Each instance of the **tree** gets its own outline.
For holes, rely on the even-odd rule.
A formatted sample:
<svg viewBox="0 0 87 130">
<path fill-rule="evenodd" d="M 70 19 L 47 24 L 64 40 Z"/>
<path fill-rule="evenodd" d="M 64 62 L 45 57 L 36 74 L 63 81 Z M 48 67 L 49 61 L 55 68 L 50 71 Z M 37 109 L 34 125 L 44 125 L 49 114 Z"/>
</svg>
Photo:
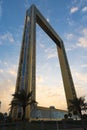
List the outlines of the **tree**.
<svg viewBox="0 0 87 130">
<path fill-rule="evenodd" d="M 9 111 L 9 115 L 11 118 L 13 108 L 16 106 L 18 106 L 18 100 L 14 98 L 13 98 L 10 104 L 9 103 L 10 106 Z"/>
<path fill-rule="evenodd" d="M 68 115 L 68 117 L 72 118 L 70 117 L 72 117 L 72 113 L 69 112 Z"/>
<path fill-rule="evenodd" d="M 82 120 L 87 120 L 87 114 L 83 114 L 82 116 Z"/>
<path fill-rule="evenodd" d="M 86 112 L 87 107 L 87 103 L 85 103 L 85 98 L 83 97 L 79 97 L 81 98 L 74 98 L 73 100 L 69 100 L 71 105 L 70 105 L 68 109 L 69 109 L 69 112 L 71 112 L 72 110 L 73 114 L 76 113 L 77 113 L 77 114 L 81 119 L 82 115 L 82 110 L 85 110 Z"/>
<path fill-rule="evenodd" d="M 67 121 L 68 118 L 68 114 L 65 114 L 64 117 Z"/>
<path fill-rule="evenodd" d="M 4 117 L 3 113 L 0 112 L 0 121 L 4 121 Z"/>
<path fill-rule="evenodd" d="M 1 107 L 1 100 L 0 102 L 0 109 Z"/>
<path fill-rule="evenodd" d="M 25 116 L 25 112 L 26 106 L 31 105 L 35 105 L 33 104 L 38 103 L 34 100 L 32 100 L 32 92 L 31 92 L 27 94 L 24 89 L 23 89 L 19 91 L 14 93 L 14 94 L 11 95 L 14 97 L 13 100 L 12 99 L 10 106 L 11 104 L 11 108 L 15 107 L 16 106 L 24 108 L 23 109 L 23 115 L 22 119 L 24 120 Z"/>
</svg>

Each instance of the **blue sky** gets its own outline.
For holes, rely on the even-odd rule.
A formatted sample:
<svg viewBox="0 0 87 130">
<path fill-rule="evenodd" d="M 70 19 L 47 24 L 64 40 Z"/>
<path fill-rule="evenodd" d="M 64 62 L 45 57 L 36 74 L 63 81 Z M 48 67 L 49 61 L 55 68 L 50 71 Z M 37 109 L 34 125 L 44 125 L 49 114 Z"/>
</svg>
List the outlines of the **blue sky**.
<svg viewBox="0 0 87 130">
<path fill-rule="evenodd" d="M 66 51 L 74 82 L 76 90 L 78 97 L 81 96 L 85 96 L 87 102 L 87 0 L 55 0 L 55 2 L 51 0 L 17 0 L 14 1 L 10 0 L 8 1 L 4 0 L 0 0 L 0 100 L 2 101 L 1 110 L 3 112 L 8 111 L 9 105 L 8 105 L 10 102 L 12 98 L 11 94 L 14 93 L 17 71 L 19 56 L 22 38 L 23 29 L 24 25 L 24 21 L 26 10 L 32 5 L 30 4 L 35 4 L 40 11 L 51 25 L 54 29 L 60 36 L 63 39 Z M 56 108 L 67 109 L 65 95 L 62 81 L 61 72 L 56 50 L 56 47 L 54 43 L 44 32 L 37 24 L 37 32 L 36 30 L 37 38 L 37 61 L 36 65 L 37 65 L 36 71 L 37 77 L 36 85 L 37 87 L 37 100 L 39 104 L 40 105 L 50 107 L 48 106 L 54 105 Z"/>
</svg>

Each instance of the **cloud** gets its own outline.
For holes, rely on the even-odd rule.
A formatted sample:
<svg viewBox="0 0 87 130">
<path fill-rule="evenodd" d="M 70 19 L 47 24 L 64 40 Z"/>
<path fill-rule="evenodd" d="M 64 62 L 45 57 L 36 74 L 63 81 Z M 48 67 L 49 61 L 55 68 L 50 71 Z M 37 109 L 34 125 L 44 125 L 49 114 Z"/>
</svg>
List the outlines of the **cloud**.
<svg viewBox="0 0 87 130">
<path fill-rule="evenodd" d="M 7 71 L 9 74 L 16 77 L 17 73 L 15 70 L 9 69 L 11 70 Z"/>
<path fill-rule="evenodd" d="M 8 32 L 7 32 L 4 34 L 0 35 L 0 39 L 2 43 L 6 41 L 10 42 L 11 43 L 15 42 L 14 41 L 14 39 L 12 33 Z"/>
<path fill-rule="evenodd" d="M 87 6 L 86 6 L 81 10 L 84 12 L 86 12 L 87 10 Z"/>
<path fill-rule="evenodd" d="M 8 111 L 9 105 L 10 102 L 12 98 L 11 94 L 13 94 L 15 89 L 15 85 L 16 79 L 17 75 L 16 77 L 17 73 L 17 67 L 16 66 L 11 64 L 12 63 L 9 64 L 6 62 L 8 64 L 8 66 L 4 64 L 5 62 L 6 61 L 3 62 L 2 60 L 0 64 L 1 64 L 1 67 L 3 64 L 3 68 L 1 69 L 0 70 L 0 101 L 2 102 L 1 107 L 1 111 L 4 112 Z"/>
<path fill-rule="evenodd" d="M 50 19 L 49 18 L 45 19 L 49 22 L 50 22 Z"/>
<path fill-rule="evenodd" d="M 11 82 L 7 81 L 9 80 L 4 80 L 4 81 L 0 83 L 0 94 L 1 108 L 2 113 L 3 112 L 7 112 L 9 107 L 10 102 L 12 98 L 11 94 L 13 94 L 15 89 L 15 86 L 11 85 Z M 2 85 L 2 86 L 1 87 L 1 85 Z"/>
<path fill-rule="evenodd" d="M 87 35 L 86 37 L 87 32 L 87 28 L 83 29 L 81 33 L 82 35 L 82 36 L 78 38 L 78 41 L 77 46 L 85 48 L 87 47 Z"/>
<path fill-rule="evenodd" d="M 87 82 L 87 74 L 80 72 L 73 71 L 74 75 L 74 80 L 76 88 L 76 90 L 78 97 L 85 96 L 86 98 L 87 101 L 87 86 L 86 88 L 87 84 L 86 86 Z"/>
<path fill-rule="evenodd" d="M 80 66 L 83 68 L 87 68 L 87 64 L 84 64 Z"/>
<path fill-rule="evenodd" d="M 39 44 L 41 48 L 45 48 L 45 45 L 40 43 L 41 44 Z"/>
<path fill-rule="evenodd" d="M 77 7 L 72 7 L 70 10 L 70 12 L 71 14 L 77 12 L 79 8 Z"/>
<path fill-rule="evenodd" d="M 87 36 L 87 28 L 84 28 L 82 31 L 83 35 L 86 36 Z"/>
<path fill-rule="evenodd" d="M 45 53 L 47 54 L 47 58 L 49 59 L 57 57 L 57 51 L 56 47 L 54 48 L 49 48 L 45 49 Z"/>
<path fill-rule="evenodd" d="M 0 69 L 0 73 L 3 73 L 3 69 Z"/>
<path fill-rule="evenodd" d="M 73 40 L 71 39 L 75 36 L 71 33 L 67 34 L 65 34 L 66 39 L 69 40 Z"/>
<path fill-rule="evenodd" d="M 5 70 L 8 75 L 12 77 L 12 75 L 14 79 L 15 78 L 17 77 L 17 66 L 15 65 L 11 65 L 11 67 L 8 66 L 7 70 Z"/>
<path fill-rule="evenodd" d="M 67 21 L 70 26 L 74 25 L 74 21 L 68 17 L 67 20 Z"/>
<path fill-rule="evenodd" d="M 8 63 L 6 61 L 2 63 L 5 64 L 3 65 L 8 66 Z"/>
<path fill-rule="evenodd" d="M 66 48 L 66 52 L 69 52 L 73 50 L 74 49 L 73 45 L 72 47 L 68 47 Z"/>
<path fill-rule="evenodd" d="M 67 109 L 65 108 L 67 108 L 65 96 L 64 90 L 63 86 L 59 87 L 59 86 L 52 87 L 40 85 L 38 86 L 37 87 L 37 94 L 36 95 L 37 99 L 36 99 L 38 103 L 39 106 L 43 106 L 47 107 L 51 106 L 55 106 L 55 108 Z M 57 99 L 57 103 L 56 101 Z"/>
<path fill-rule="evenodd" d="M 31 4 L 30 4 L 28 0 L 24 0 L 24 5 L 27 10 Z"/>
<path fill-rule="evenodd" d="M 36 79 L 37 84 L 44 82 L 44 78 L 41 76 L 37 76 Z"/>
<path fill-rule="evenodd" d="M 86 83 L 87 85 L 87 74 L 79 72 L 75 72 L 74 74 L 78 82 L 82 83 Z"/>
<path fill-rule="evenodd" d="M 76 30 L 72 33 L 65 34 L 65 37 L 66 43 L 70 44 L 67 46 L 67 51 L 70 51 L 79 47 L 86 48 L 87 48 L 87 28 L 81 28 Z"/>
<path fill-rule="evenodd" d="M 79 43 L 77 45 L 84 48 L 87 47 L 87 38 L 83 37 L 80 37 L 78 41 Z"/>
</svg>

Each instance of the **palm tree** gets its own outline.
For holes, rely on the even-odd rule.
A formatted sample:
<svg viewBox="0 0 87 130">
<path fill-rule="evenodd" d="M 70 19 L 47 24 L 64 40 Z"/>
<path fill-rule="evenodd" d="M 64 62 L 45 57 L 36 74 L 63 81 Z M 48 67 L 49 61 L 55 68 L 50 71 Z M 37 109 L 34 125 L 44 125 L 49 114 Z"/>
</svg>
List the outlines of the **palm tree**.
<svg viewBox="0 0 87 130">
<path fill-rule="evenodd" d="M 0 102 L 0 109 L 1 107 L 1 100 Z"/>
<path fill-rule="evenodd" d="M 81 119 L 82 115 L 82 110 L 85 110 L 86 112 L 87 107 L 87 103 L 85 103 L 85 98 L 83 97 L 79 97 L 81 98 L 74 98 L 73 100 L 69 100 L 71 105 L 70 105 L 68 109 L 70 113 L 72 110 L 73 114 L 75 113 L 76 114 L 77 112 L 78 117 L 79 115 Z"/>
<path fill-rule="evenodd" d="M 32 100 L 31 96 L 32 98 L 32 92 L 31 92 L 27 94 L 26 93 L 24 89 L 20 90 L 19 92 L 15 92 L 15 93 L 11 95 L 15 98 L 12 98 L 16 100 L 12 100 L 10 106 L 11 104 L 11 108 L 12 107 L 18 106 L 23 108 L 23 115 L 22 119 L 26 118 L 25 117 L 25 112 L 26 106 L 34 104 L 33 105 L 38 102 L 35 102 L 37 101 Z"/>
<path fill-rule="evenodd" d="M 13 115 L 12 114 L 12 111 L 15 106 L 18 106 L 18 100 L 13 98 L 10 104 L 8 105 L 10 105 L 9 112 L 9 116 Z"/>
<path fill-rule="evenodd" d="M 0 112 L 0 121 L 3 121 L 4 120 L 4 116 L 2 112 Z"/>
</svg>

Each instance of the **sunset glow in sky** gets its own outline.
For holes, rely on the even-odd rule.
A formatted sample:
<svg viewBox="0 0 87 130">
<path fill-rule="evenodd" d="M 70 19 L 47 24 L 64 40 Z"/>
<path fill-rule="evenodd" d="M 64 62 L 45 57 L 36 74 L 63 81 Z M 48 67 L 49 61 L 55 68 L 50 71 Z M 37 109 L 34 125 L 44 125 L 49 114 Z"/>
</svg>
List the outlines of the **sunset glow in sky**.
<svg viewBox="0 0 87 130">
<path fill-rule="evenodd" d="M 15 90 L 15 86 L 17 74 L 17 70 L 19 61 L 20 50 L 22 41 L 22 36 L 26 11 L 32 4 L 35 4 L 36 6 L 47 20 L 54 29 L 57 32 L 64 42 L 65 47 L 68 59 L 72 74 L 73 79 L 78 97 L 83 96 L 85 96 L 87 102 L 87 0 L 54 0 L 56 1 L 48 0 L 16 0 L 14 1 L 10 0 L 8 1 L 4 0 L 0 0 L 0 95 L 1 107 L 0 111 L 4 112 L 8 110 L 10 102 L 12 98 L 11 94 L 13 94 Z M 50 106 L 54 106 L 57 108 L 61 109 L 65 109 L 67 108 L 63 84 L 61 74 L 60 66 L 55 43 L 51 40 L 43 30 L 37 25 L 36 30 L 36 42 L 37 44 L 36 49 L 37 53 L 36 58 L 36 92 L 38 105 L 49 107 Z"/>
</svg>

